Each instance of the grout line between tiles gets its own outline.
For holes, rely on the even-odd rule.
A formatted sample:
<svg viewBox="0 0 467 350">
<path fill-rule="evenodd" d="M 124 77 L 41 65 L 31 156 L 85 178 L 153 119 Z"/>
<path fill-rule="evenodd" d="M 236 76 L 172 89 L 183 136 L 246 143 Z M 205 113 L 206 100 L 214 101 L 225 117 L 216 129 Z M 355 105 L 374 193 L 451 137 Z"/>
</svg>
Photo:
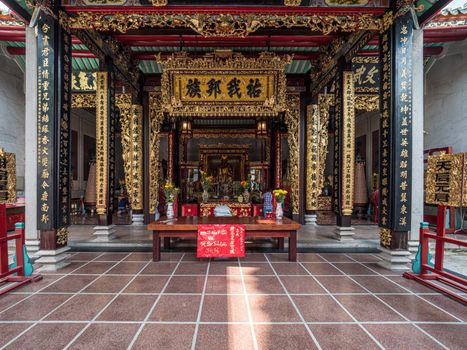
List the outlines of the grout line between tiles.
<svg viewBox="0 0 467 350">
<path fill-rule="evenodd" d="M 371 295 L 382 303 L 387 307 L 397 314 L 401 317 L 410 322 L 411 322 L 411 320 L 398 311 L 388 303 L 383 300 L 378 296 L 376 295 L 367 288 L 350 276 L 348 277 L 355 283 L 365 290 L 367 290 Z M 449 350 L 449 348 L 445 346 L 445 345 L 428 333 L 416 325 L 412 323 L 412 325 L 427 335 L 439 345 L 444 348 L 444 349 Z M 332 263 L 331 264 L 332 266 L 337 269 L 343 273 L 345 273 L 344 272 Z"/>
<path fill-rule="evenodd" d="M 149 318 L 150 317 L 161 298 L 164 293 L 165 289 L 166 289 L 180 264 L 185 254 L 183 254 L 180 258 L 174 269 L 173 269 L 172 273 L 166 282 L 157 298 L 156 299 L 152 306 L 149 310 L 145 318 L 141 324 L 141 325 L 133 337 L 131 342 L 130 343 L 127 348 L 128 350 L 132 348 L 134 345 L 137 339 L 141 333 L 144 327 L 148 322 Z"/>
<path fill-rule="evenodd" d="M 333 300 L 348 314 L 363 331 L 365 333 L 370 337 L 379 348 L 384 350 L 385 349 L 381 343 L 364 327 L 363 326 L 360 321 L 357 320 L 353 315 L 323 284 L 300 262 L 298 262 L 308 273 L 320 286 L 320 287 L 324 289 Z"/>
<path fill-rule="evenodd" d="M 35 295 L 36 295 L 41 291 L 49 287 L 68 276 L 70 276 L 72 273 L 80 268 L 89 264 L 101 256 L 106 253 L 102 253 L 93 259 L 81 266 L 80 266 L 66 274 L 44 287 L 35 292 L 28 297 L 27 297 L 5 309 L 0 312 L 0 314 Z M 34 327 L 37 323 L 37 320 L 36 323 L 34 323 L 29 327 L 10 340 L 9 342 L 3 345 L 0 349 L 1 350 L 5 349 L 7 346 L 11 344 L 18 339 L 24 334 Z M 45 318 L 52 312 L 56 310 L 58 308 L 54 308 L 51 312 L 48 313 L 39 320 L 40 321 L 41 321 Z M 65 302 L 73 298 L 75 296 L 73 295 L 65 301 Z M 63 303 L 62 302 L 59 306 L 63 305 Z"/>
<path fill-rule="evenodd" d="M 295 303 L 293 299 L 288 293 L 287 289 L 283 283 L 280 279 L 273 265 L 270 261 L 267 255 L 265 255 L 265 256 L 269 263 L 270 267 L 273 271 L 276 277 L 279 281 L 289 300 L 292 304 L 303 323 L 304 323 L 305 327 L 311 338 L 319 350 L 323 350 L 322 349 L 318 341 L 308 325 L 305 320 L 299 309 Z"/>
<path fill-rule="evenodd" d="M 90 326 L 99 317 L 122 293 L 139 275 L 150 263 L 150 261 L 149 261 L 131 278 L 111 300 L 94 316 L 92 320 L 88 322 L 86 326 L 79 332 L 75 336 L 65 347 L 64 350 L 68 349 Z"/>
<path fill-rule="evenodd" d="M 243 292 L 246 305 L 247 313 L 249 322 L 250 330 L 252 337 L 253 344 L 254 350 L 258 350 L 258 346 L 255 329 L 252 316 L 249 300 L 244 277 L 243 270 L 240 259 L 238 258 L 237 257 L 239 267 L 242 284 Z"/>
<path fill-rule="evenodd" d="M 205 293 L 207 286 L 208 279 L 211 262 L 211 260 L 209 260 L 206 272 L 205 277 L 200 303 L 194 332 L 192 340 L 191 350 L 195 350 L 198 333 L 202 314 L 205 295 L 207 293 Z"/>
</svg>

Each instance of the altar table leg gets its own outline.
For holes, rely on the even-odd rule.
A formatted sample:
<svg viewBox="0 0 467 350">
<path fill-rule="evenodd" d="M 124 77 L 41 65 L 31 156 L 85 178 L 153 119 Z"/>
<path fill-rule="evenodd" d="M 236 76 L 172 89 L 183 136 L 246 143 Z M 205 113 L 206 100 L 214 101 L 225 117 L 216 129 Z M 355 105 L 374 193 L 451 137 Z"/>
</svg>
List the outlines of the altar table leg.
<svg viewBox="0 0 467 350">
<path fill-rule="evenodd" d="M 156 261 L 160 261 L 160 239 L 159 232 L 157 231 L 153 231 L 153 261 L 158 262 Z"/>
<path fill-rule="evenodd" d="M 282 237 L 280 237 L 276 240 L 278 240 L 277 244 L 277 248 L 280 250 L 283 250 L 284 248 L 284 243 L 285 239 Z"/>
<path fill-rule="evenodd" d="M 167 250 L 171 248 L 171 238 L 169 237 L 164 237 L 164 250 L 165 248 Z"/>
<path fill-rule="evenodd" d="M 291 233 L 290 231 L 289 242 L 289 261 L 294 262 L 296 262 L 297 252 L 297 240 L 296 231 L 292 231 Z"/>
</svg>

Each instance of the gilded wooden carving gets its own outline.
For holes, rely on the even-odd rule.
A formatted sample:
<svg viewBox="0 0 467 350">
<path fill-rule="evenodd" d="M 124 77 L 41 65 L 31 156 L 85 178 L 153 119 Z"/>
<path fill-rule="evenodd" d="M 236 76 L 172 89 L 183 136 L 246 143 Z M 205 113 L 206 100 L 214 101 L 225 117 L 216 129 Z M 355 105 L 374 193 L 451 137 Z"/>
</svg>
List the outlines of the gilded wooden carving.
<svg viewBox="0 0 467 350">
<path fill-rule="evenodd" d="M 67 245 L 68 239 L 68 227 L 63 227 L 59 229 L 58 229 L 56 233 L 56 242 L 57 246 L 63 246 Z"/>
<path fill-rule="evenodd" d="M 389 249 L 391 245 L 392 237 L 392 233 L 391 229 L 382 227 L 380 229 L 380 242 L 381 246 L 382 246 Z"/>
<path fill-rule="evenodd" d="M 160 176 L 159 171 L 159 161 L 160 139 L 160 133 L 161 125 L 164 119 L 164 115 L 160 93 L 151 92 L 149 95 L 149 122 L 150 126 L 149 155 L 150 159 L 149 180 L 150 194 L 149 192 L 150 201 L 149 205 L 151 214 L 155 213 L 156 206 L 158 202 L 159 184 L 159 180 Z"/>
<path fill-rule="evenodd" d="M 96 94 L 94 93 L 72 93 L 72 108 L 96 108 Z"/>
<path fill-rule="evenodd" d="M 328 129 L 330 116 L 329 111 L 334 102 L 334 96 L 331 94 L 318 94 L 318 100 L 319 114 L 320 120 L 318 132 L 319 136 L 318 145 L 319 162 L 318 181 L 318 187 L 321 192 L 324 186 L 324 182 L 325 178 L 324 173 L 326 166 L 326 161 L 328 153 L 328 137 L 329 139 Z"/>
<path fill-rule="evenodd" d="M 5 204 L 12 204 L 16 203 L 16 158 L 14 153 L 4 152 L 2 148 L 0 148 L 0 203 Z"/>
<path fill-rule="evenodd" d="M 379 111 L 380 109 L 380 99 L 379 95 L 356 94 L 354 95 L 355 101 L 355 109 L 358 110 L 369 112 L 370 111 Z"/>
<path fill-rule="evenodd" d="M 292 214 L 299 214 L 300 204 L 299 187 L 300 189 L 299 175 L 300 163 L 299 165 L 300 143 L 300 97 L 296 94 L 287 94 L 287 108 L 285 112 L 285 116 L 284 121 L 287 126 L 288 130 L 287 136 L 289 149 L 289 169 L 291 193 L 292 209 Z"/>
<path fill-rule="evenodd" d="M 165 60 L 157 59 L 164 67 L 161 83 L 163 110 L 173 116 L 220 116 L 233 115 L 242 117 L 261 116 L 273 116 L 285 110 L 286 81 L 285 66 L 291 62 L 292 56 L 277 56 L 273 53 L 261 53 L 258 58 L 246 58 L 242 54 L 229 52 L 224 55 L 216 54 L 208 54 L 201 58 L 190 58 L 185 52 L 174 55 Z M 213 74 L 214 70 L 218 74 Z"/>
<path fill-rule="evenodd" d="M 307 140 L 306 167 L 306 210 L 317 210 L 318 206 L 318 196 L 320 192 L 320 188 L 318 187 L 319 169 L 319 127 L 319 109 L 317 104 L 307 106 L 307 130 L 306 134 Z"/>
<path fill-rule="evenodd" d="M 226 13 L 222 14 L 216 13 L 194 13 L 146 12 L 116 13 L 103 10 L 98 13 L 82 11 L 63 20 L 67 22 L 66 25 L 72 29 L 81 29 L 101 31 L 115 31 L 123 33 L 143 28 L 189 28 L 206 37 L 245 37 L 261 28 L 306 28 L 312 31 L 327 34 L 334 32 L 351 32 L 363 30 L 380 31 L 390 18 L 381 19 L 377 16 L 372 14 L 353 13 L 339 14 L 322 14 L 318 15 L 308 14 L 254 14 Z"/>
</svg>

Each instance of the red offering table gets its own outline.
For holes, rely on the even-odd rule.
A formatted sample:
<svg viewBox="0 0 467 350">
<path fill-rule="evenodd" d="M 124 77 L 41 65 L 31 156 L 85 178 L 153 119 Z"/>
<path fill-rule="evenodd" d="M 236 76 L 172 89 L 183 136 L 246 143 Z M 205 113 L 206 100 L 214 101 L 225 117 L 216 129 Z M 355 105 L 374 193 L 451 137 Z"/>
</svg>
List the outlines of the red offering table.
<svg viewBox="0 0 467 350">
<path fill-rule="evenodd" d="M 251 204 L 247 203 L 228 202 L 224 202 L 220 201 L 221 202 L 216 202 L 200 203 L 200 216 L 214 216 L 214 211 L 217 206 L 223 205 L 228 206 L 233 216 L 243 217 L 246 216 L 251 216 Z"/>
<path fill-rule="evenodd" d="M 172 237 L 197 239 L 199 225 L 244 225 L 245 229 L 245 240 L 266 237 L 283 239 L 288 237 L 289 243 L 289 261 L 296 261 L 296 254 L 297 240 L 296 231 L 302 226 L 298 223 L 288 218 L 283 218 L 282 221 L 266 220 L 255 217 L 210 217 L 180 217 L 170 221 L 163 218 L 148 225 L 147 229 L 153 231 L 153 261 L 160 261 L 160 244 L 161 238 L 170 238 Z"/>
</svg>

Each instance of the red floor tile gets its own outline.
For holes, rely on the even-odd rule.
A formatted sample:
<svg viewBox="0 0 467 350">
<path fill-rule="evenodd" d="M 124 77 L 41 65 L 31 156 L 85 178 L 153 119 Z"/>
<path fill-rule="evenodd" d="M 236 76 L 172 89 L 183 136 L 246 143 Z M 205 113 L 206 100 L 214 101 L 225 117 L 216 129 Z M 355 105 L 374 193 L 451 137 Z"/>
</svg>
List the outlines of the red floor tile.
<svg viewBox="0 0 467 350">
<path fill-rule="evenodd" d="M 7 349 L 38 349 L 38 348 L 50 350 L 58 349 L 62 349 L 77 335 L 79 331 L 85 327 L 85 324 L 61 323 L 51 323 L 49 324 L 40 324 L 36 325 L 8 346 Z"/>
<path fill-rule="evenodd" d="M 249 322 L 247 308 L 244 296 L 230 295 L 206 295 L 204 299 L 201 318 L 201 322 Z"/>
<path fill-rule="evenodd" d="M 268 263 L 245 263 L 241 263 L 242 272 L 245 276 L 250 275 L 268 275 L 273 276 L 274 272 Z"/>
<path fill-rule="evenodd" d="M 120 261 L 129 255 L 129 253 L 120 253 L 108 252 L 110 253 L 105 253 L 100 256 L 93 261 L 103 261 L 118 262 Z"/>
<path fill-rule="evenodd" d="M 135 274 L 142 270 L 144 268 L 147 263 L 141 262 L 120 262 L 107 272 L 107 274 Z"/>
<path fill-rule="evenodd" d="M 73 261 L 86 261 L 86 262 L 94 259 L 103 254 L 102 252 L 79 252 L 71 256 L 70 260 Z"/>
<path fill-rule="evenodd" d="M 318 325 L 315 324 L 309 325 L 318 342 L 323 350 L 368 350 L 379 349 L 378 345 L 373 341 L 369 335 L 356 324 L 331 324 L 333 325 L 321 324 Z"/>
<path fill-rule="evenodd" d="M 137 276 L 123 291 L 123 293 L 160 293 L 165 285 L 169 278 L 168 276 L 151 276 Z"/>
<path fill-rule="evenodd" d="M 443 349 L 436 342 L 415 327 L 409 324 L 367 324 L 363 326 L 388 350 L 395 349 L 393 350 L 406 349 L 416 350 L 437 349 Z"/>
<path fill-rule="evenodd" d="M 324 296 L 291 296 L 306 322 L 353 322 L 352 318 L 345 311 L 332 297 L 323 295 Z"/>
<path fill-rule="evenodd" d="M 204 276 L 175 276 L 171 278 L 171 279 L 164 293 L 202 293 L 206 277 Z"/>
<path fill-rule="evenodd" d="M 280 279 L 290 294 L 307 294 L 322 293 L 326 293 L 325 291 L 312 276 L 279 276 Z"/>
<path fill-rule="evenodd" d="M 139 324 L 91 324 L 72 344 L 69 349 L 74 350 L 103 349 L 122 350 L 127 349 L 140 326 Z"/>
<path fill-rule="evenodd" d="M 426 331 L 435 338 L 443 344 L 452 350 L 463 350 L 466 348 L 467 340 L 467 324 L 421 324 L 420 327 Z"/>
<path fill-rule="evenodd" d="M 173 350 L 190 349 L 191 347 L 195 326 L 193 325 L 165 324 L 146 324 L 136 341 L 132 349 L 154 349 Z"/>
<path fill-rule="evenodd" d="M 316 346 L 304 325 L 299 324 L 295 325 L 274 325 L 255 325 L 255 331 L 259 350 L 302 350 L 317 349 Z"/>
<path fill-rule="evenodd" d="M 342 262 L 353 262 L 353 260 L 344 254 L 337 254 L 321 253 L 320 256 L 326 261 L 331 263 Z"/>
<path fill-rule="evenodd" d="M 240 275 L 241 273 L 239 264 L 235 261 L 236 262 L 212 262 L 210 266 L 209 273 L 209 275 Z"/>
<path fill-rule="evenodd" d="M 13 292 L 35 292 L 40 290 L 43 289 L 59 279 L 60 278 L 64 276 L 65 275 L 60 275 L 56 274 L 58 275 L 42 275 L 42 279 L 36 282 L 34 282 L 28 283 L 20 287 Z"/>
<path fill-rule="evenodd" d="M 222 349 L 249 350 L 254 348 L 250 325 L 240 324 L 225 324 L 217 325 L 201 324 L 199 327 L 196 344 L 196 349 L 203 350 L 218 350 Z"/>
<path fill-rule="evenodd" d="M 308 271 L 306 270 L 300 265 L 296 263 L 275 263 L 273 264 L 272 264 L 274 271 L 279 275 L 309 275 Z"/>
<path fill-rule="evenodd" d="M 77 295 L 68 301 L 46 318 L 46 320 L 60 320 L 79 321 L 92 320 L 97 313 L 114 297 L 111 295 L 99 295 L 84 294 L 80 295 Z"/>
<path fill-rule="evenodd" d="M 444 321 L 451 322 L 457 320 L 441 310 L 433 306 L 421 299 L 413 295 L 381 295 L 380 298 L 386 302 L 399 312 L 412 321 Z"/>
<path fill-rule="evenodd" d="M 255 296 L 249 295 L 248 299 L 252 316 L 253 322 L 300 322 L 301 320 L 293 305 L 287 296 L 271 296 L 261 295 Z"/>
<path fill-rule="evenodd" d="M 26 298 L 29 295 L 17 294 L 10 294 L 12 293 L 1 296 L 0 297 L 0 312 Z"/>
<path fill-rule="evenodd" d="M 26 329 L 32 325 L 29 323 L 3 323 L 1 324 L 0 325 L 0 347 L 3 346 L 17 336 Z"/>
<path fill-rule="evenodd" d="M 187 263 L 180 263 L 175 271 L 175 275 L 205 275 L 207 271 L 208 265 L 208 263 L 202 262 L 189 262 Z"/>
<path fill-rule="evenodd" d="M 85 289 L 84 288 L 83 293 L 116 293 L 121 291 L 124 287 L 132 278 L 132 276 L 111 276 L 103 275 L 97 279 L 90 285 Z"/>
<path fill-rule="evenodd" d="M 79 291 L 85 287 L 98 278 L 98 276 L 84 275 L 69 275 L 57 281 L 46 288 L 41 292 L 68 293 L 74 293 Z"/>
<path fill-rule="evenodd" d="M 241 276 L 209 276 L 207 281 L 206 290 L 205 292 L 208 294 L 231 294 L 244 293 L 243 285 Z"/>
<path fill-rule="evenodd" d="M 328 263 L 302 263 L 303 267 L 307 270 L 313 275 L 342 275 L 342 273 L 337 269 L 330 264 Z"/>
<path fill-rule="evenodd" d="M 342 303 L 344 308 L 348 310 L 358 321 L 404 321 L 404 319 L 376 298 L 370 295 L 339 295 L 335 297 Z"/>
<path fill-rule="evenodd" d="M 316 279 L 331 293 L 368 293 L 364 289 L 348 277 L 343 275 L 341 276 L 316 276 Z"/>
<path fill-rule="evenodd" d="M 90 262 L 90 263 L 83 266 L 74 271 L 73 274 L 101 274 L 108 270 L 116 264 L 115 262 Z"/>
<path fill-rule="evenodd" d="M 325 262 L 325 260 L 317 254 L 315 253 L 297 253 L 298 261 L 303 262 Z"/>
<path fill-rule="evenodd" d="M 352 276 L 352 279 L 373 293 L 410 293 L 403 289 L 396 284 L 392 282 L 381 276 Z"/>
<path fill-rule="evenodd" d="M 151 260 L 152 258 L 152 253 L 140 252 L 134 252 L 124 259 L 124 261 L 132 261 L 147 262 Z"/>
<path fill-rule="evenodd" d="M 195 322 L 197 319 L 201 297 L 200 295 L 162 295 L 155 308 L 149 318 L 150 321 L 169 322 Z"/>
<path fill-rule="evenodd" d="M 24 300 L 14 307 L 5 311 L 0 314 L 0 320 L 16 320 L 20 321 L 31 320 L 39 320 L 69 298 L 72 295 L 66 295 L 54 294 L 52 295 L 42 294 L 40 295 L 34 295 L 29 298 Z"/>
<path fill-rule="evenodd" d="M 140 273 L 143 274 L 166 275 L 171 275 L 177 266 L 177 262 L 152 262 Z"/>
<path fill-rule="evenodd" d="M 362 263 L 372 263 L 377 262 L 381 260 L 382 259 L 372 254 L 347 254 L 347 256 L 356 261 Z"/>
<path fill-rule="evenodd" d="M 376 273 L 364 266 L 360 264 L 356 263 L 335 263 L 332 265 L 344 273 L 348 275 L 376 275 Z"/>
<path fill-rule="evenodd" d="M 244 281 L 247 293 L 252 294 L 285 294 L 285 290 L 280 283 L 277 277 L 273 276 L 244 276 Z"/>
<path fill-rule="evenodd" d="M 467 322 L 467 307 L 459 302 L 452 299 L 446 296 L 441 294 L 435 295 L 426 295 L 420 296 L 426 301 L 436 305 L 436 306 L 440 307 L 447 312 L 461 319 L 462 321 Z"/>
<path fill-rule="evenodd" d="M 156 296 L 140 295 L 120 295 L 108 306 L 98 318 L 97 320 L 104 321 L 140 321 L 144 320 L 150 309 L 156 300 Z"/>
</svg>

